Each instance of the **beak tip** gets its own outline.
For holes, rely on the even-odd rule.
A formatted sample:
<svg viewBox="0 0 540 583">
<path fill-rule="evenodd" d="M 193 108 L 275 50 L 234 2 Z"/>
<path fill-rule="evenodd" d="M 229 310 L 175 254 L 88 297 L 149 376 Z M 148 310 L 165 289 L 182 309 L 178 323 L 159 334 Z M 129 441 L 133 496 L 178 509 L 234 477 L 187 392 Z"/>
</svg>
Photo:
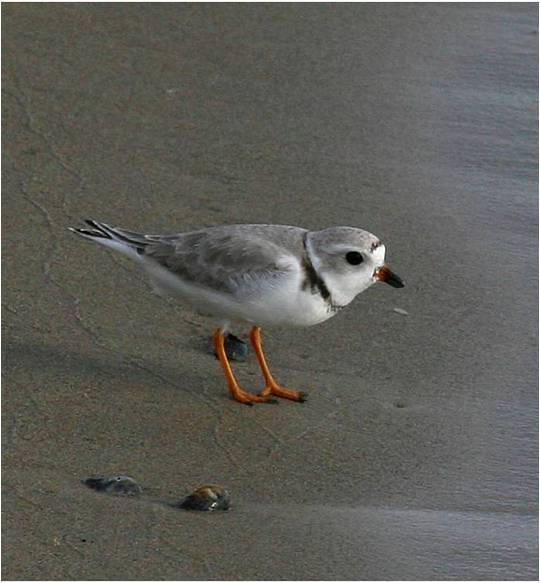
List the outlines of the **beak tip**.
<svg viewBox="0 0 540 583">
<path fill-rule="evenodd" d="M 379 272 L 379 279 L 393 287 L 398 288 L 403 288 L 405 285 L 402 279 L 397 275 L 391 271 L 387 265 L 384 265 L 382 269 Z"/>
<path fill-rule="evenodd" d="M 404 284 L 402 280 L 398 276 L 394 275 L 390 278 L 386 280 L 386 283 L 390 285 L 395 288 L 403 288 Z"/>
</svg>

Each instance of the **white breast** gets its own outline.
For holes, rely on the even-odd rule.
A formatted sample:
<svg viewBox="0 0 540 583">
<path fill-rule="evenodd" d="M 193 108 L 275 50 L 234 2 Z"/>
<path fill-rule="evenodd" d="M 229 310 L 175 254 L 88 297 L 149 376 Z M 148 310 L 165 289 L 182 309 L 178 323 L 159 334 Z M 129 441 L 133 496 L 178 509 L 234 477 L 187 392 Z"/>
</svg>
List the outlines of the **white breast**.
<svg viewBox="0 0 540 583">
<path fill-rule="evenodd" d="M 317 324 L 336 314 L 318 293 L 314 294 L 309 288 L 302 290 L 303 276 L 301 268 L 291 270 L 288 276 L 274 280 L 262 280 L 247 293 L 236 298 L 229 294 L 219 292 L 184 281 L 175 274 L 153 261 L 144 262 L 145 270 L 159 293 L 175 296 L 185 300 L 202 312 L 214 315 L 226 321 L 241 321 L 263 326 L 309 326 Z"/>
</svg>

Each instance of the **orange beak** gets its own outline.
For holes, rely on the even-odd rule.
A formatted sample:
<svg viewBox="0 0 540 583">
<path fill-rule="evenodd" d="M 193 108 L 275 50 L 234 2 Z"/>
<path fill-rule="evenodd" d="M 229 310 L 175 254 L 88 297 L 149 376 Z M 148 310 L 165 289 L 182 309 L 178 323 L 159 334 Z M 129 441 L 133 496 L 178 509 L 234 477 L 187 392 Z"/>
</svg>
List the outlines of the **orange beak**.
<svg viewBox="0 0 540 583">
<path fill-rule="evenodd" d="M 404 284 L 400 277 L 391 271 L 389 267 L 385 264 L 376 272 L 375 276 L 378 281 L 384 282 L 396 288 L 400 288 L 404 287 Z"/>
</svg>

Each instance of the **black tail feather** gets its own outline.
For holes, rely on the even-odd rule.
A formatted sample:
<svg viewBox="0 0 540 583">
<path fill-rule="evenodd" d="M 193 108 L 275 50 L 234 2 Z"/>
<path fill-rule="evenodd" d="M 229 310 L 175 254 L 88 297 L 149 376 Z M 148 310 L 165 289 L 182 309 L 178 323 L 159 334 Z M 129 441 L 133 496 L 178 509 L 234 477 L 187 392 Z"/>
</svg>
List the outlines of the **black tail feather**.
<svg viewBox="0 0 540 583">
<path fill-rule="evenodd" d="M 98 238 L 112 240 L 124 243 L 136 249 L 139 254 L 143 254 L 145 248 L 151 241 L 146 239 L 146 236 L 141 234 L 111 226 L 105 223 L 98 222 L 87 218 L 84 222 L 93 229 L 68 227 L 70 230 L 82 236 L 89 238 Z"/>
<path fill-rule="evenodd" d="M 96 230 L 92 230 L 81 228 L 71 228 L 71 230 L 82 235 L 98 238 L 105 238 L 110 239 L 110 237 L 100 231 Z"/>
<path fill-rule="evenodd" d="M 90 219 L 86 219 L 85 222 L 94 229 L 103 237 L 110 239 L 112 239 L 113 238 L 111 234 L 104 228 L 104 225 L 95 221 Z"/>
<path fill-rule="evenodd" d="M 86 220 L 85 222 L 102 233 L 108 238 L 123 242 L 131 246 L 138 248 L 143 248 L 148 244 L 144 240 L 144 236 L 140 235 L 136 239 L 137 234 L 129 232 L 125 233 L 122 229 L 110 226 L 104 223 L 99 223 L 92 220 Z"/>
</svg>

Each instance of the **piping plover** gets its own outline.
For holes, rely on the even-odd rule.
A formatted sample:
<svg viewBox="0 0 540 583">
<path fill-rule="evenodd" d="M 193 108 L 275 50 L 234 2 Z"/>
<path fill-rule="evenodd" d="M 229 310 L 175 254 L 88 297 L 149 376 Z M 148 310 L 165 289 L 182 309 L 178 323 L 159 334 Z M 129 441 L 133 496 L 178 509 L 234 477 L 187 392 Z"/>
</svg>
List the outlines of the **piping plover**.
<svg viewBox="0 0 540 583">
<path fill-rule="evenodd" d="M 145 235 L 88 219 L 89 228 L 69 228 L 79 235 L 122 253 L 136 261 L 149 276 L 153 286 L 158 293 L 175 296 L 187 301 L 198 310 L 216 317 L 219 324 L 213 335 L 215 349 L 224 371 L 231 394 L 236 400 L 246 404 L 274 401 L 278 397 L 299 401 L 307 399 L 305 393 L 280 386 L 271 374 L 262 349 L 260 327 L 266 325 L 311 326 L 327 320 L 347 305 L 360 293 L 379 280 L 397 288 L 403 287 L 403 281 L 385 265 L 385 247 L 377 237 L 361 229 L 340 226 L 314 231 L 292 226 L 272 225 L 233 225 L 219 226 L 173 235 Z M 244 391 L 236 381 L 224 348 L 224 333 L 234 321 L 251 324 L 250 339 L 265 381 L 265 387 L 258 395 Z"/>
</svg>

